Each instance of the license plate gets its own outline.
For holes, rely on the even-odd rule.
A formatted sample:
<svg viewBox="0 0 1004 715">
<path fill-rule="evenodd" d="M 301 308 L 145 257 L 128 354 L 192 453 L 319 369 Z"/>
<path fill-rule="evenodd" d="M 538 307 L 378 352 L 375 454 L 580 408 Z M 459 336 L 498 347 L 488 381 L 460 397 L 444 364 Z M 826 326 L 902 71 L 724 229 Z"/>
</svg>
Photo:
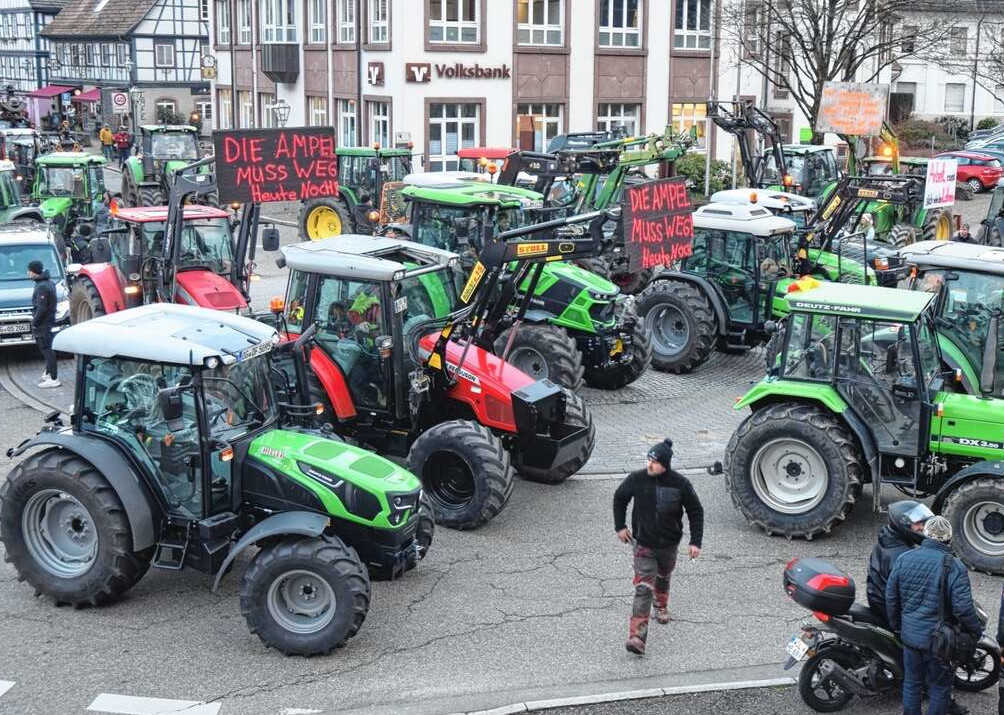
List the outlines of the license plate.
<svg viewBox="0 0 1004 715">
<path fill-rule="evenodd" d="M 271 341 L 265 341 L 254 346 L 248 348 L 238 353 L 237 358 L 237 362 L 243 362 L 272 351 L 273 345 Z"/>
<path fill-rule="evenodd" d="M 797 661 L 804 660 L 811 644 L 804 641 L 799 636 L 793 636 L 792 638 L 786 646 L 786 651 L 790 657 Z"/>
<path fill-rule="evenodd" d="M 27 322 L 23 324 L 12 324 L 0 325 L 0 334 L 5 334 L 24 333 L 30 331 L 30 326 Z"/>
</svg>

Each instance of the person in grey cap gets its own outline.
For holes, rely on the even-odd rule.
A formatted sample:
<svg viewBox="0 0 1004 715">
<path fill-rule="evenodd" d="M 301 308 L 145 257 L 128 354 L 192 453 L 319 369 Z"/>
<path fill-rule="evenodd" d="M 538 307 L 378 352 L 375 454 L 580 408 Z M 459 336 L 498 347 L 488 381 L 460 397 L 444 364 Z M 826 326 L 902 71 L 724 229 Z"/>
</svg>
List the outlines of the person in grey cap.
<svg viewBox="0 0 1004 715">
<path fill-rule="evenodd" d="M 927 520 L 924 527 L 924 539 L 919 547 L 902 555 L 896 560 L 886 586 L 886 606 L 891 629 L 899 634 L 904 647 L 903 715 L 921 715 L 922 692 L 926 683 L 929 699 L 928 715 L 943 715 L 948 711 L 955 667 L 931 653 L 932 635 L 939 621 L 939 600 L 944 597 L 946 618 L 953 619 L 964 629 L 978 638 L 984 627 L 975 609 L 967 569 L 951 552 L 952 525 L 948 519 L 939 515 Z M 945 593 L 941 589 L 943 568 L 948 568 Z"/>
<path fill-rule="evenodd" d="M 683 511 L 687 513 L 690 535 L 689 556 L 695 560 L 701 553 L 704 517 L 702 505 L 690 481 L 672 469 L 673 443 L 668 438 L 649 450 L 647 468 L 630 473 L 617 489 L 613 501 L 615 531 L 622 542 L 634 544 L 634 580 L 635 592 L 626 650 L 641 656 L 645 652 L 650 614 L 654 603 L 657 623 L 664 624 L 670 621 L 668 606 L 670 576 L 675 567 L 678 547 L 683 535 Z M 625 523 L 628 503 L 633 501 L 632 525 L 629 529 Z"/>
</svg>

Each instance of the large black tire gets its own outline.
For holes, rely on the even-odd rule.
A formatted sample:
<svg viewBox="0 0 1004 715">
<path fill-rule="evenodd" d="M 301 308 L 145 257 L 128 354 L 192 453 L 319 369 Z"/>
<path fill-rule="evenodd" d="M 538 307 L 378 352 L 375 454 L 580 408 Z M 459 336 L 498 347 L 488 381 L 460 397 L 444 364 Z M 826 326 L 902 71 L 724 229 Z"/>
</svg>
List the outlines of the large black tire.
<svg viewBox="0 0 1004 715">
<path fill-rule="evenodd" d="M 832 681 L 822 681 L 819 669 L 823 662 L 831 661 L 846 669 L 857 667 L 858 658 L 853 652 L 837 647 L 829 647 L 810 657 L 801 668 L 798 680 L 799 693 L 804 703 L 816 712 L 827 713 L 837 712 L 847 706 L 853 697 L 853 693 L 845 690 Z"/>
<path fill-rule="evenodd" d="M 159 187 L 141 187 L 138 192 L 139 200 L 138 206 L 165 206 L 165 201 L 164 195 Z"/>
<path fill-rule="evenodd" d="M 699 287 L 690 283 L 670 278 L 656 281 L 638 296 L 635 306 L 652 343 L 652 366 L 657 370 L 679 374 L 689 372 L 706 361 L 714 346 L 717 336 L 715 315 L 707 298 Z"/>
<path fill-rule="evenodd" d="M 651 284 L 653 273 L 653 269 L 644 269 L 633 273 L 627 273 L 617 274 L 612 277 L 613 282 L 616 283 L 623 293 L 630 295 L 636 295 L 641 293 Z"/>
<path fill-rule="evenodd" d="M 514 476 L 510 458 L 500 439 L 483 426 L 472 421 L 454 420 L 436 425 L 425 432 L 413 443 L 407 461 L 407 467 L 422 480 L 425 493 L 429 499 L 438 525 L 458 529 L 474 529 L 493 519 L 506 506 L 514 487 Z"/>
<path fill-rule="evenodd" d="M 608 390 L 616 390 L 634 382 L 644 373 L 652 362 L 653 352 L 651 335 L 643 320 L 639 319 L 631 312 L 636 321 L 632 333 L 632 358 L 628 363 L 619 365 L 616 368 L 604 371 L 586 369 L 585 374 L 585 383 L 593 388 Z"/>
<path fill-rule="evenodd" d="M 93 318 L 105 315 L 106 311 L 96 287 L 88 278 L 79 278 L 73 284 L 69 293 L 70 315 L 71 324 L 77 324 Z"/>
<path fill-rule="evenodd" d="M 322 536 L 313 538 L 291 537 L 265 547 L 255 556 L 244 575 L 240 592 L 240 607 L 252 634 L 256 634 L 267 647 L 275 648 L 285 655 L 324 655 L 343 645 L 358 632 L 367 615 L 371 595 L 369 576 L 356 551 L 334 536 Z M 276 619 L 275 610 L 287 618 L 293 617 L 279 608 L 283 583 L 289 583 L 292 572 L 299 572 L 301 590 L 292 589 L 294 596 L 307 588 L 307 594 L 321 599 L 333 597 L 335 606 L 322 612 L 330 615 L 324 624 L 310 625 L 309 617 L 301 619 L 305 631 L 315 628 L 312 632 L 299 632 Z M 330 594 L 324 593 L 324 583 L 330 590 Z M 270 608 L 270 599 L 276 608 Z"/>
<path fill-rule="evenodd" d="M 952 212 L 950 207 L 941 207 L 927 210 L 923 224 L 920 230 L 922 240 L 949 240 L 954 232 L 954 226 L 952 218 Z"/>
<path fill-rule="evenodd" d="M 949 494 L 942 508 L 942 512 L 952 523 L 954 536 L 952 542 L 955 553 L 970 569 L 995 574 L 1004 574 L 1004 516 L 999 512 L 1004 510 L 1004 481 L 988 476 L 963 483 Z M 996 509 L 981 509 L 981 505 L 994 505 Z"/>
<path fill-rule="evenodd" d="M 99 606 L 117 600 L 139 581 L 149 568 L 152 549 L 134 553 L 132 531 L 124 508 L 114 488 L 92 464 L 65 450 L 51 449 L 30 455 L 13 469 L 0 489 L 0 538 L 5 548 L 5 560 L 14 566 L 19 580 L 26 581 L 39 593 L 51 598 L 58 604 Z M 62 556 L 68 555 L 79 560 L 59 559 L 60 548 L 52 545 L 72 543 L 78 548 L 85 548 L 96 536 L 96 552 L 88 558 L 62 549 Z M 56 556 L 55 568 L 38 559 L 37 554 L 48 560 Z M 25 522 L 32 523 L 37 511 L 38 527 L 32 530 Z M 66 529 L 61 542 L 56 536 L 62 527 Z M 43 530 L 40 524 L 48 519 L 50 529 Z M 52 529 L 53 519 L 60 528 Z"/>
<path fill-rule="evenodd" d="M 911 226 L 907 224 L 896 224 L 891 228 L 887 238 L 888 242 L 898 248 L 900 248 L 914 243 L 916 239 L 916 230 Z"/>
<path fill-rule="evenodd" d="M 986 226 L 981 227 L 977 239 L 978 244 L 999 247 L 1003 246 L 1001 234 L 998 228 L 994 225 L 988 231 Z"/>
<path fill-rule="evenodd" d="M 345 201 L 339 198 L 327 197 L 305 201 L 301 207 L 298 220 L 300 228 L 300 235 L 303 240 L 320 240 L 340 235 L 354 233 L 354 224 L 351 211 Z"/>
<path fill-rule="evenodd" d="M 734 504 L 750 523 L 763 529 L 768 535 L 779 534 L 789 538 L 811 538 L 822 533 L 829 533 L 835 525 L 844 520 L 853 507 L 860 492 L 863 472 L 862 456 L 854 438 L 836 418 L 818 406 L 792 402 L 773 405 L 759 410 L 746 419 L 733 434 L 725 453 L 726 485 Z M 776 468 L 764 474 L 773 459 Z M 784 481 L 777 475 L 784 469 Z M 792 497 L 804 497 L 801 504 Z M 815 484 L 813 492 L 805 490 Z"/>
<path fill-rule="evenodd" d="M 576 260 L 575 264 L 588 271 L 594 274 L 611 281 L 611 269 L 607 261 L 601 256 L 586 258 Z"/>
<path fill-rule="evenodd" d="M 956 689 L 968 692 L 977 692 L 986 690 L 999 682 L 1001 667 L 999 649 L 994 649 L 987 645 L 979 643 L 972 659 L 966 665 L 957 667 L 953 678 L 953 684 Z"/>
<path fill-rule="evenodd" d="M 589 410 L 582 399 L 577 395 L 565 388 L 566 408 L 565 422 L 573 426 L 587 428 L 586 436 L 575 455 L 562 464 L 556 465 L 550 469 L 539 469 L 523 465 L 517 456 L 516 471 L 526 480 L 547 484 L 558 484 L 577 472 L 587 463 L 593 451 L 595 444 L 595 427 Z"/>
<path fill-rule="evenodd" d="M 584 367 L 582 363 L 582 355 L 575 341 L 565 329 L 545 323 L 538 324 L 523 324 L 518 328 L 515 339 L 506 360 L 535 380 L 548 379 L 561 386 L 577 391 L 584 383 Z M 508 343 L 512 328 L 503 332 L 496 340 L 494 346 L 496 355 L 502 356 Z"/>
</svg>

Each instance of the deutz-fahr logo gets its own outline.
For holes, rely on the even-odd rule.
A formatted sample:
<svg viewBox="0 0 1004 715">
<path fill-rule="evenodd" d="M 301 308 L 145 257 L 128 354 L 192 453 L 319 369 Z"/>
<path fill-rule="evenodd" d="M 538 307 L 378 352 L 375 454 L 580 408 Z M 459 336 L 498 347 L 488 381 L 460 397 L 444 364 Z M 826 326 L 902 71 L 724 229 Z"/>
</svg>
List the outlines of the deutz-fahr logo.
<svg viewBox="0 0 1004 715">
<path fill-rule="evenodd" d="M 279 450 L 269 447 L 265 446 L 260 449 L 260 454 L 282 460 L 286 459 L 285 458 L 285 454 Z"/>
<path fill-rule="evenodd" d="M 826 310 L 844 313 L 858 314 L 862 312 L 862 308 L 853 306 L 829 305 L 821 304 L 813 302 L 801 301 L 793 303 L 793 307 L 796 308 L 811 310 Z"/>
</svg>

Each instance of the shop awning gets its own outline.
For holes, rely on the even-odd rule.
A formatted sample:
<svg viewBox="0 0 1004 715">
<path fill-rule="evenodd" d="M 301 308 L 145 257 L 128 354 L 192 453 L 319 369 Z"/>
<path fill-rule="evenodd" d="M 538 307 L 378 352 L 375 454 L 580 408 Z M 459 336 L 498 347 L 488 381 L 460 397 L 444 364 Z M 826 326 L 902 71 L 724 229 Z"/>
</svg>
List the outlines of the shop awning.
<svg viewBox="0 0 1004 715">
<path fill-rule="evenodd" d="M 26 93 L 26 96 L 40 98 L 49 98 L 50 99 L 66 92 L 72 92 L 73 87 L 53 85 L 49 85 Z"/>
<path fill-rule="evenodd" d="M 101 91 L 99 87 L 82 93 L 71 98 L 71 101 L 76 102 L 99 102 L 101 99 Z"/>
</svg>

